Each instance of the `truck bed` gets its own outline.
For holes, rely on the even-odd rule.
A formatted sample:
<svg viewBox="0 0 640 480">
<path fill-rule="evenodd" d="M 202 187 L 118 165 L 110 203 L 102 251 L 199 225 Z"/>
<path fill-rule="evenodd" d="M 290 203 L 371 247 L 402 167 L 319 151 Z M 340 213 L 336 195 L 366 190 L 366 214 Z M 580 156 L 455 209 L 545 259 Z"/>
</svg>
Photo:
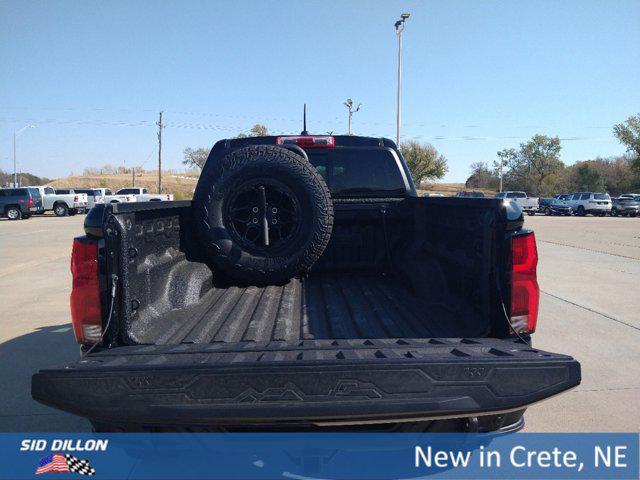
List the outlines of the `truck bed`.
<svg viewBox="0 0 640 480">
<path fill-rule="evenodd" d="M 117 322 L 108 332 L 103 349 L 97 349 L 78 362 L 44 370 L 32 377 L 32 394 L 36 400 L 115 428 L 150 429 L 169 426 L 173 428 L 330 429 L 354 425 L 393 424 L 488 416 L 484 428 L 492 431 L 516 421 L 527 406 L 579 384 L 580 365 L 569 356 L 540 351 L 519 340 L 509 339 L 501 297 L 509 295 L 504 262 L 508 262 L 507 228 L 500 199 L 414 199 L 384 205 L 369 201 L 336 206 L 332 241 L 308 275 L 281 285 L 241 285 L 232 283 L 203 260 L 187 202 L 148 202 L 108 206 L 105 222 L 105 283 L 117 276 L 117 301 L 107 302 L 108 288 L 102 305 L 106 319 L 111 306 Z"/>
<path fill-rule="evenodd" d="M 320 339 L 456 337 L 455 322 L 442 323 L 443 319 L 451 318 L 453 311 L 442 304 L 434 304 L 418 297 L 399 279 L 391 275 L 372 274 L 354 275 L 318 274 L 302 279 L 294 279 L 282 286 L 213 288 L 197 304 L 183 309 L 172 310 L 154 322 L 152 330 L 148 331 L 149 338 L 156 339 L 155 344 L 239 342 L 244 341 L 263 342 Z M 424 319 L 427 312 L 433 320 Z"/>
</svg>

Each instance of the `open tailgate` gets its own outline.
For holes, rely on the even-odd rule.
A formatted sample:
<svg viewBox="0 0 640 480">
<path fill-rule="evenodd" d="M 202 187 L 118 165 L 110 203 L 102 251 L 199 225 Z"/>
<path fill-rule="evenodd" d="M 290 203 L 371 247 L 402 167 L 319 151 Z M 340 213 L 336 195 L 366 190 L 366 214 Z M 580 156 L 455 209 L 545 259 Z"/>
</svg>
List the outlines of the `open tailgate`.
<svg viewBox="0 0 640 480">
<path fill-rule="evenodd" d="M 272 342 L 267 344 L 245 343 L 193 344 L 121 347 L 94 353 L 75 363 L 41 371 L 32 377 L 32 397 L 38 401 L 94 420 L 136 424 L 217 425 L 270 424 L 282 422 L 328 424 L 472 416 L 517 410 L 578 385 L 580 378 L 580 364 L 569 356 L 539 351 L 519 341 L 491 339 L 440 339 L 307 340 L 294 343 Z"/>
</svg>

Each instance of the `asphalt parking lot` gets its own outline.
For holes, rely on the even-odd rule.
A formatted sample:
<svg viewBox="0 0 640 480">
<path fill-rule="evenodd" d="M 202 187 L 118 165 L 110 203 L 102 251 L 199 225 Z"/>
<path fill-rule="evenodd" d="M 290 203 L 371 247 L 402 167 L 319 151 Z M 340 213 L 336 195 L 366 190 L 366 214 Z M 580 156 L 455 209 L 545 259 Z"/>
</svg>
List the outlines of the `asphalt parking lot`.
<svg viewBox="0 0 640 480">
<path fill-rule="evenodd" d="M 540 260 L 538 277 L 542 292 L 540 316 L 534 342 L 540 348 L 573 355 L 583 364 L 583 383 L 574 390 L 529 408 L 526 431 L 640 431 L 640 412 L 637 407 L 640 396 L 640 218 L 526 217 L 526 226 L 536 230 Z M 91 425 L 83 419 L 35 403 L 30 396 L 30 375 L 44 366 L 72 361 L 78 357 L 78 348 L 73 339 L 68 302 L 71 286 L 69 259 L 73 236 L 82 234 L 83 216 L 60 218 L 46 216 L 18 222 L 0 220 L 0 393 L 0 431 L 88 431 Z"/>
</svg>

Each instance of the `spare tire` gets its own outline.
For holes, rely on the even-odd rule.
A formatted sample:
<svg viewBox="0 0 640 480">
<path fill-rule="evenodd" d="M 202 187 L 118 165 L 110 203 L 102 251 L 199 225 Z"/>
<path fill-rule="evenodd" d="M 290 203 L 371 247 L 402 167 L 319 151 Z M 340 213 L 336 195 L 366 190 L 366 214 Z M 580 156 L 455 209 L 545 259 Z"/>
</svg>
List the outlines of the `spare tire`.
<svg viewBox="0 0 640 480">
<path fill-rule="evenodd" d="M 214 265 L 235 279 L 252 284 L 280 283 L 309 270 L 323 252 L 330 238 L 333 226 L 333 208 L 329 189 L 321 176 L 305 158 L 285 148 L 274 146 L 248 146 L 231 152 L 203 173 L 194 196 L 197 222 L 207 255 Z"/>
</svg>

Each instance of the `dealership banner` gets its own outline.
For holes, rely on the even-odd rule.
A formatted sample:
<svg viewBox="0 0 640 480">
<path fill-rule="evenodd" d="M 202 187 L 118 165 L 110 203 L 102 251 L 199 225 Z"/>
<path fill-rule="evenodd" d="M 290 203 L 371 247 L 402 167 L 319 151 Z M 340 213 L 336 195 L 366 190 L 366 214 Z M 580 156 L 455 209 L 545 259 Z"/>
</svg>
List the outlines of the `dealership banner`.
<svg viewBox="0 0 640 480">
<path fill-rule="evenodd" d="M 163 479 L 395 479 L 435 478 L 450 479 L 635 479 L 639 479 L 638 434 L 588 434 L 526 433 L 506 435 L 470 434 L 390 434 L 369 433 L 319 434 L 285 433 L 281 434 L 253 433 L 217 434 L 0 434 L 0 479 L 46 478 Z"/>
</svg>

